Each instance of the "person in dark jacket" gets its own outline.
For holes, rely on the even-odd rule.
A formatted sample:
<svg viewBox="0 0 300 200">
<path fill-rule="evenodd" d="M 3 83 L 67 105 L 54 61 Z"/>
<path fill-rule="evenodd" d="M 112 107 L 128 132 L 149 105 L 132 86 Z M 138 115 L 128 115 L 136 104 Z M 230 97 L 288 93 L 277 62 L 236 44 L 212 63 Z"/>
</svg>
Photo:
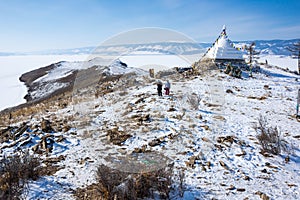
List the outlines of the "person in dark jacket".
<svg viewBox="0 0 300 200">
<path fill-rule="evenodd" d="M 158 81 L 157 84 L 157 88 L 158 96 L 162 96 L 162 89 L 163 83 L 160 81 Z"/>
</svg>

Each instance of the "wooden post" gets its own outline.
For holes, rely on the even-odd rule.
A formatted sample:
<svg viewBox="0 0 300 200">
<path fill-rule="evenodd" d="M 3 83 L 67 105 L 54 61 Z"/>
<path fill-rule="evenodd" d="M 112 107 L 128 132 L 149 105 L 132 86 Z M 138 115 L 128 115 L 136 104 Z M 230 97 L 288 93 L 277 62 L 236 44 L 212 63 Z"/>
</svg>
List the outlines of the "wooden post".
<svg viewBox="0 0 300 200">
<path fill-rule="evenodd" d="M 149 69 L 149 74 L 151 78 L 154 78 L 154 69 Z"/>
</svg>

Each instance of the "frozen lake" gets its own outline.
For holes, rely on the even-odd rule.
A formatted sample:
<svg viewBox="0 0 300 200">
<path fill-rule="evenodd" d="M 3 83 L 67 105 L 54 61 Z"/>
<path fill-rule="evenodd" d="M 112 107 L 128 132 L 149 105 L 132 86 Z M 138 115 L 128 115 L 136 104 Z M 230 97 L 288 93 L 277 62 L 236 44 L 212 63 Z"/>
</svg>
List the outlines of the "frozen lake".
<svg viewBox="0 0 300 200">
<path fill-rule="evenodd" d="M 2 95 L 0 101 L 0 110 L 10 107 L 18 105 L 26 102 L 23 98 L 26 94 L 27 89 L 24 84 L 19 81 L 19 77 L 24 73 L 35 69 L 49 65 L 53 63 L 65 60 L 66 61 L 72 61 L 83 60 L 88 56 L 84 55 L 29 55 L 25 56 L 0 56 L 0 65 L 1 69 L 0 82 L 0 90 Z"/>
</svg>

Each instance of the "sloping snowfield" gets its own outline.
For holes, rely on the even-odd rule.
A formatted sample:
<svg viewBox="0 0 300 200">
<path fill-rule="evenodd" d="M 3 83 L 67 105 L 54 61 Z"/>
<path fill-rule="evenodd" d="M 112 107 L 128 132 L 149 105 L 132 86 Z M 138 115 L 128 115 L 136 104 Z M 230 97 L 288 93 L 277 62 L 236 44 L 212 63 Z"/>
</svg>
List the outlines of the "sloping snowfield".
<svg viewBox="0 0 300 200">
<path fill-rule="evenodd" d="M 54 145 L 51 157 L 65 156 L 60 165 L 64 167 L 51 176 L 46 176 L 30 183 L 28 199 L 73 199 L 72 191 L 79 187 L 83 188 L 95 182 L 95 173 L 100 163 L 114 165 L 113 160 L 123 156 L 130 155 L 134 151 L 145 148 L 150 151 L 162 154 L 170 159 L 174 164 L 174 173 L 185 172 L 184 186 L 185 190 L 183 197 L 179 197 L 176 185 L 171 197 L 175 199 L 260 199 L 264 195 L 274 199 L 298 199 L 300 182 L 300 149 L 299 145 L 300 123 L 295 118 L 296 97 L 299 86 L 299 76 L 271 67 L 265 68 L 263 64 L 261 73 L 254 73 L 254 78 L 249 78 L 245 72 L 242 79 L 233 78 L 217 70 L 211 71 L 198 77 L 184 77 L 180 75 L 168 78 L 171 83 L 171 95 L 160 97 L 156 96 L 156 80 L 147 78 L 143 72 L 127 68 L 131 72 L 135 71 L 139 75 L 124 79 L 120 78 L 108 86 L 114 90 L 97 99 L 93 95 L 85 96 L 78 96 L 74 94 L 75 99 L 84 98 L 83 102 L 76 103 L 59 110 L 52 110 L 32 116 L 28 119 L 29 127 L 39 124 L 41 118 L 50 119 L 54 118 L 63 119 L 74 116 L 74 121 L 70 122 L 73 128 L 66 132 L 53 132 L 54 136 L 62 133 L 65 139 L 61 142 Z M 262 154 L 254 127 L 260 115 L 265 116 L 270 125 L 279 127 L 282 138 L 288 142 L 289 151 L 283 151 L 278 155 L 267 157 Z M 110 142 L 107 136 L 108 130 L 115 130 L 130 133 L 130 137 L 119 145 L 115 145 Z M 12 153 L 16 147 L 7 147 L 11 141 L 1 144 L 2 155 Z M 30 128 L 23 133 L 33 137 L 30 145 L 36 145 L 42 138 L 32 134 Z M 109 70 L 115 74 L 119 72 L 125 73 L 124 69 L 113 65 Z M 21 149 L 29 146 L 17 143 Z M 287 155 L 291 161 L 286 162 Z M 148 115 L 148 120 L 142 120 Z"/>
<path fill-rule="evenodd" d="M 50 119 L 66 119 L 73 118 L 72 129 L 65 132 L 56 131 L 52 133 L 55 137 L 64 136 L 64 140 L 54 144 L 52 153 L 47 156 L 55 158 L 61 156 L 65 156 L 60 165 L 64 167 L 52 175 L 43 177 L 30 183 L 27 199 L 74 199 L 72 192 L 77 188 L 82 188 L 95 182 L 95 172 L 101 163 L 112 165 L 118 157 L 129 155 L 134 151 L 145 148 L 150 151 L 162 154 L 170 159 L 174 164 L 174 173 L 185 172 L 184 186 L 185 190 L 183 197 L 179 196 L 175 186 L 175 191 L 170 195 L 174 199 L 261 199 L 263 194 L 273 199 L 298 199 L 300 194 L 300 148 L 299 144 L 300 124 L 295 118 L 295 112 L 297 92 L 299 88 L 299 76 L 273 67 L 265 67 L 263 64 L 261 73 L 254 73 L 254 78 L 249 78 L 244 71 L 242 80 L 228 76 L 219 70 L 210 71 L 200 76 L 185 77 L 180 75 L 161 79 L 169 79 L 171 83 L 171 95 L 160 97 L 156 96 L 156 80 L 148 77 L 140 70 L 128 68 L 128 72 L 135 72 L 137 76 L 120 78 L 109 85 L 113 90 L 102 96 L 96 98 L 92 95 L 95 91 L 89 91 L 90 97 L 73 95 L 74 99 L 85 99 L 59 110 L 52 109 L 27 117 L 26 122 L 31 127 L 40 123 L 41 118 Z M 254 127 L 260 115 L 265 116 L 270 125 L 279 127 L 282 138 L 288 142 L 289 151 L 283 151 L 278 155 L 267 157 L 262 154 Z M 10 148 L 11 141 L 0 144 L 1 156 L 11 154 L 18 148 L 31 148 L 41 140 L 42 136 L 36 135 L 32 129 L 28 128 L 22 135 L 31 139 L 27 145 L 17 143 Z M 115 130 L 130 133 L 130 137 L 119 145 L 115 145 L 110 142 L 107 136 L 108 130 Z M 119 66 L 112 66 L 109 70 L 115 74 L 127 72 Z M 289 59 L 282 68 L 291 65 L 287 62 L 295 62 Z M 16 71 L 12 73 L 7 72 L 11 77 L 17 75 Z M 268 57 L 268 62 L 273 64 L 272 57 Z M 5 86 L 2 90 L 6 93 L 9 89 Z M 289 155 L 290 161 L 285 160 Z"/>
<path fill-rule="evenodd" d="M 283 69 L 289 69 L 291 71 L 298 71 L 298 60 L 296 58 L 292 58 L 289 56 L 271 55 L 264 55 L 259 58 L 259 60 L 260 62 L 265 63 L 267 61 L 268 64 L 273 66 L 277 66 Z"/>
</svg>

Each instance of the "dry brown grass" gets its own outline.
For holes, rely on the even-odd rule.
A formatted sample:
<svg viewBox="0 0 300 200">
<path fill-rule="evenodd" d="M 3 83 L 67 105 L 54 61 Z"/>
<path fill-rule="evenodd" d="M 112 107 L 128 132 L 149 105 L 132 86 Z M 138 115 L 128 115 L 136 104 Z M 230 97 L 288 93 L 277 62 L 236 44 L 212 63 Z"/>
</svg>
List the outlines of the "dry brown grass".
<svg viewBox="0 0 300 200">
<path fill-rule="evenodd" d="M 282 139 L 280 133 L 280 131 L 278 127 L 271 127 L 268 123 L 266 119 L 266 118 L 261 115 L 260 116 L 258 120 L 258 123 L 254 128 L 256 131 L 258 135 L 257 136 L 257 140 L 258 138 L 260 144 L 262 147 L 263 152 L 265 152 L 277 155 L 281 153 L 282 150 L 286 150 L 287 148 L 287 142 Z"/>
<path fill-rule="evenodd" d="M 35 180 L 39 177 L 39 171 L 40 163 L 37 158 L 33 156 L 28 153 L 20 153 L 9 157 L 5 157 L 1 160 L 0 165 L 0 199 L 20 199 L 20 197 L 26 195 L 26 190 L 28 190 L 28 183 L 30 179 Z"/>
<path fill-rule="evenodd" d="M 158 192 L 158 193 L 162 199 L 168 199 L 171 189 L 172 181 L 171 179 L 173 171 L 173 165 L 154 171 L 149 172 L 135 173 L 124 172 L 114 169 L 108 167 L 104 165 L 99 165 L 97 172 L 97 183 L 93 185 L 84 190 L 81 189 L 77 191 L 75 195 L 76 195 L 78 199 L 86 199 L 85 196 L 93 200 L 96 196 L 98 200 L 99 199 L 126 199 L 131 200 L 147 198 L 154 198 L 154 192 Z"/>
</svg>

